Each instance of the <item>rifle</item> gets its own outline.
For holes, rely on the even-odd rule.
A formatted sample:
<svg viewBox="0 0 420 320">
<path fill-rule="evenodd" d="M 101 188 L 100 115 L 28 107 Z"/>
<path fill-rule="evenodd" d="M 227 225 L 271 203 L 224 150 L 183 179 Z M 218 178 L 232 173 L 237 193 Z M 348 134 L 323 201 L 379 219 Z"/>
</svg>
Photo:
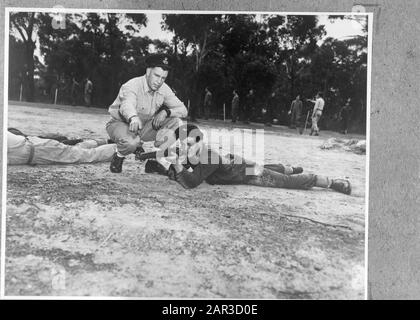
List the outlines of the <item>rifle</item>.
<svg viewBox="0 0 420 320">
<path fill-rule="evenodd" d="M 137 160 L 142 161 L 150 159 L 156 159 L 157 153 L 162 151 L 160 149 L 159 151 L 145 152 L 140 153 L 136 153 L 135 158 Z M 169 152 L 167 148 L 163 153 L 163 156 L 168 158 Z M 175 153 L 179 156 L 180 150 L 177 146 Z"/>
<path fill-rule="evenodd" d="M 305 133 L 308 119 L 309 117 L 310 109 L 307 114 L 307 115 L 306 119 L 303 133 Z"/>
</svg>

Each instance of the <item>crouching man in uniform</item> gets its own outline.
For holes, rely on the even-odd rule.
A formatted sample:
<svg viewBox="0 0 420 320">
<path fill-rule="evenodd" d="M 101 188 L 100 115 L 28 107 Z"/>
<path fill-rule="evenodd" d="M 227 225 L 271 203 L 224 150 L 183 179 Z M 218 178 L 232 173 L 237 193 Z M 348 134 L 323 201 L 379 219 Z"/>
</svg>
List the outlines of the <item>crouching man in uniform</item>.
<svg viewBox="0 0 420 320">
<path fill-rule="evenodd" d="M 169 56 L 162 54 L 153 54 L 146 58 L 146 74 L 140 77 L 133 78 L 121 86 L 119 93 L 116 99 L 109 108 L 111 119 L 106 125 L 106 129 L 111 139 L 117 143 L 117 150 L 112 159 L 110 167 L 111 172 L 118 173 L 122 172 L 122 167 L 123 161 L 128 154 L 140 154 L 143 150 L 141 146 L 144 141 L 154 141 L 157 148 L 162 144 L 155 141 L 157 133 L 161 130 L 166 129 L 170 129 L 174 130 L 182 124 L 181 118 L 187 116 L 187 109 L 183 103 L 178 99 L 168 85 L 164 83 L 167 77 L 170 66 Z"/>
</svg>

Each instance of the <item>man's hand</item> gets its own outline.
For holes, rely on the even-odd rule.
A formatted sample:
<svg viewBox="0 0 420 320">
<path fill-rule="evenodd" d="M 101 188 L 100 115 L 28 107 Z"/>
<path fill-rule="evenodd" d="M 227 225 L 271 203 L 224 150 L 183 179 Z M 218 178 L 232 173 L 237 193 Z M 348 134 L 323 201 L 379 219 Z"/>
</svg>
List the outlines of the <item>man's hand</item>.
<svg viewBox="0 0 420 320">
<path fill-rule="evenodd" d="M 129 130 L 132 132 L 137 133 L 138 130 L 142 129 L 142 126 L 141 121 L 138 116 L 135 116 L 130 119 Z"/>
<path fill-rule="evenodd" d="M 154 130 L 157 130 L 161 128 L 162 124 L 166 118 L 167 116 L 167 115 L 166 111 L 162 110 L 155 116 L 152 122 L 152 126 Z"/>
</svg>

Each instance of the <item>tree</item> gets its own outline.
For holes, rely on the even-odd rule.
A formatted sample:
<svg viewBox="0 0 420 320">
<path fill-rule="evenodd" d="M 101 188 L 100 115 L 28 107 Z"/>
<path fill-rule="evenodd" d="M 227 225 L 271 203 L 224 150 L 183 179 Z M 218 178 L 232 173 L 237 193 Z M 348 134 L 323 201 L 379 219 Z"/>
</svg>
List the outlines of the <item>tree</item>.
<svg viewBox="0 0 420 320">
<path fill-rule="evenodd" d="M 201 103 L 201 92 L 204 86 L 200 81 L 199 73 L 206 57 L 217 40 L 215 29 L 223 17 L 220 15 L 207 14 L 203 15 L 194 15 L 164 14 L 162 29 L 173 31 L 174 35 L 174 46 L 175 56 L 178 60 L 182 59 L 178 55 L 179 48 L 184 56 L 183 61 L 190 50 L 194 58 L 194 63 L 192 72 L 187 72 L 191 76 L 190 83 L 194 86 L 191 91 L 193 104 L 192 111 L 192 117 L 195 117 L 198 107 Z"/>
<path fill-rule="evenodd" d="M 9 67 L 8 82 L 9 86 L 8 91 L 9 99 L 19 99 L 21 84 L 23 88 L 24 81 L 25 81 L 24 77 L 26 73 L 25 64 L 26 59 L 25 46 L 23 41 L 19 40 L 13 36 L 9 35 L 9 55 L 14 58 L 9 60 Z"/>
<path fill-rule="evenodd" d="M 70 87 L 72 76 L 80 80 L 89 75 L 94 83 L 93 102 L 97 105 L 107 106 L 113 101 L 121 84 L 145 72 L 145 57 L 150 51 L 171 54 L 173 67 L 166 81 L 187 105 L 189 99 L 194 111 L 202 104 L 204 87 L 209 87 L 213 94 L 214 107 L 220 109 L 224 103 L 229 110 L 233 87 L 238 90 L 242 102 L 250 88 L 255 89 L 257 102 L 257 117 L 273 91 L 277 92 L 278 108 L 274 111 L 278 119 L 287 121 L 287 111 L 296 94 L 311 98 L 319 90 L 324 91 L 327 103 L 326 116 L 333 115 L 346 99 L 351 98 L 354 105 L 354 117 L 363 120 L 366 110 L 367 40 L 367 22 L 359 19 L 363 35 L 342 39 L 325 38 L 325 28 L 319 24 L 317 16 L 297 16 L 238 14 L 216 15 L 212 14 L 190 15 L 171 14 L 163 15 L 162 28 L 173 32 L 173 39 L 169 42 L 139 36 L 139 32 L 147 23 L 147 17 L 142 14 L 114 14 L 108 13 L 64 14 L 65 29 L 55 29 L 52 23 L 53 13 L 34 13 L 32 22 L 30 14 L 14 16 L 14 23 L 10 35 L 10 70 L 14 70 L 8 82 L 15 88 L 9 90 L 16 98 L 22 80 L 17 76 L 21 73 L 26 87 L 28 82 L 27 61 L 31 55 L 35 77 L 54 93 L 55 86 L 60 86 L 59 100 L 63 102 L 70 98 Z M 27 45 L 22 37 L 34 45 L 38 43 L 45 67 L 33 54 L 27 54 Z M 32 23 L 32 36 L 29 41 L 26 35 Z M 351 19 L 351 16 L 342 16 L 341 19 Z"/>
<path fill-rule="evenodd" d="M 17 38 L 20 36 L 20 40 L 24 43 L 24 69 L 23 80 L 26 91 L 27 92 L 26 97 L 28 101 L 33 101 L 34 97 L 34 74 L 35 70 L 34 53 L 35 48 L 36 48 L 34 36 L 34 32 L 36 31 L 36 26 L 39 21 L 37 18 L 37 14 L 33 12 L 10 12 L 10 31 L 13 36 Z"/>
<path fill-rule="evenodd" d="M 127 80 L 127 74 L 134 76 L 135 67 L 145 61 L 140 57 L 148 52 L 148 46 L 152 41 L 147 38 L 138 37 L 137 33 L 141 27 L 146 25 L 147 19 L 144 14 L 105 14 L 90 13 L 86 14 L 65 14 L 66 29 L 54 29 L 51 23 L 52 15 L 47 15 L 43 17 L 45 21 L 40 29 L 39 36 L 41 51 L 44 56 L 47 67 L 47 76 L 50 80 L 49 87 L 65 82 L 63 91 L 70 95 L 69 89 L 71 80 L 74 76 L 80 81 L 87 77 L 91 78 L 94 84 L 93 100 L 96 105 L 109 105 L 115 97 L 120 85 Z"/>
<path fill-rule="evenodd" d="M 270 45 L 273 57 L 276 61 L 277 66 L 280 72 L 286 72 L 289 83 L 289 94 L 291 100 L 296 94 L 296 87 L 300 81 L 300 75 L 303 70 L 308 60 L 317 47 L 317 43 L 325 34 L 324 26 L 318 24 L 318 17 L 309 15 L 299 16 L 294 16 L 283 17 L 277 16 L 268 16 L 265 20 L 265 24 L 267 29 L 267 33 L 270 40 Z M 299 87 L 299 91 L 302 89 Z"/>
</svg>

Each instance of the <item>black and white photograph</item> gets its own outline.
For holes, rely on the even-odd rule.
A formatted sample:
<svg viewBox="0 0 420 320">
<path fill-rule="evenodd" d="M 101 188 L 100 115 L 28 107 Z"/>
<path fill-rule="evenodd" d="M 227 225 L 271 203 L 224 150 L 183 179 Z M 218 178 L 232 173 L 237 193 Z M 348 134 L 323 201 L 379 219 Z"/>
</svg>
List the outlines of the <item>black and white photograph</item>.
<svg viewBox="0 0 420 320">
<path fill-rule="evenodd" d="M 4 296 L 9 297 L 83 297 L 179 299 L 366 299 L 368 186 L 372 14 L 360 12 L 288 12 L 121 10 L 69 9 L 59 6 L 55 8 L 6 8 L 5 119 L 3 161 L 7 163 L 7 175 L 3 175 L 3 190 L 6 194 L 2 223 L 4 230 Z"/>
</svg>

